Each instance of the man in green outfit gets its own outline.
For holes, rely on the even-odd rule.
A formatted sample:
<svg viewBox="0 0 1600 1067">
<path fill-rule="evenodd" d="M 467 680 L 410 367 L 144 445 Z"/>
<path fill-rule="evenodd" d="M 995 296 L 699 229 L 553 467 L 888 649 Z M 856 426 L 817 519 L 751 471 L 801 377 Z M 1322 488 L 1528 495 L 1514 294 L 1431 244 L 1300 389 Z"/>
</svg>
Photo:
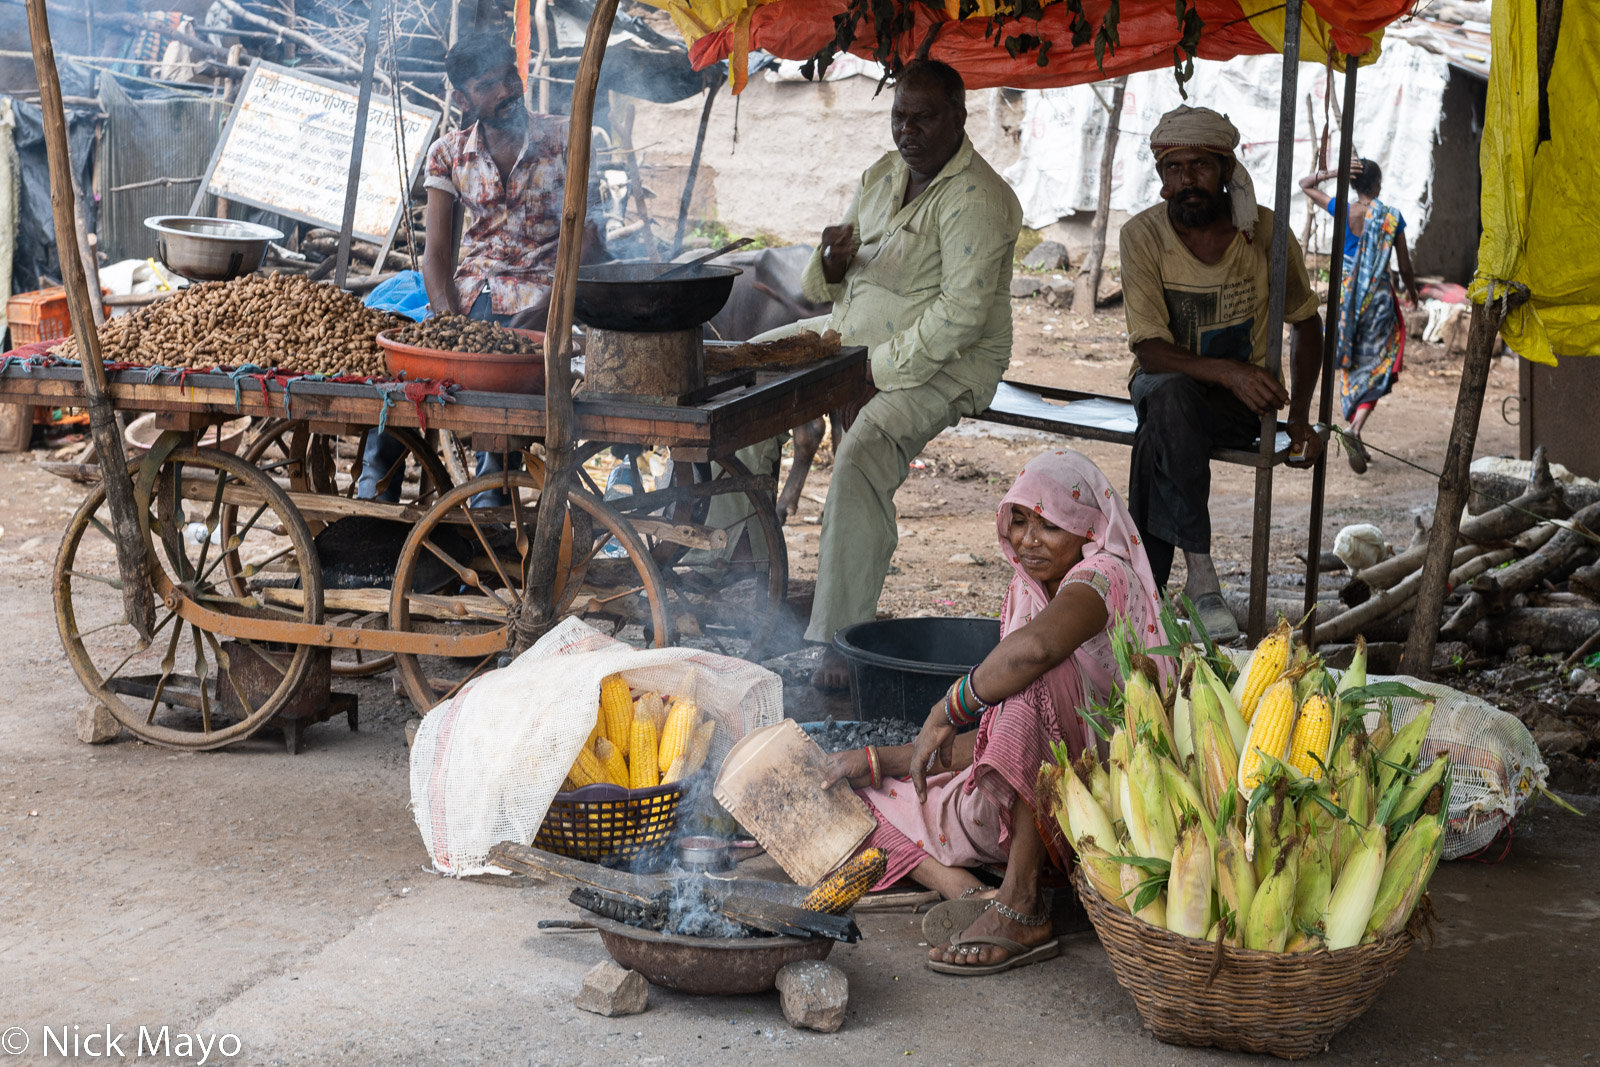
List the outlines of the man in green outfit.
<svg viewBox="0 0 1600 1067">
<path fill-rule="evenodd" d="M 868 167 L 842 223 L 826 229 L 804 275 L 804 291 L 812 301 L 833 301 L 833 314 L 785 329 L 837 329 L 844 344 L 868 347 L 873 393 L 843 439 L 835 460 L 822 522 L 816 590 L 807 641 L 829 643 L 838 628 L 872 619 L 898 539 L 894 495 L 909 473 L 909 464 L 940 431 L 987 407 L 1011 358 L 1012 332 L 1009 287 L 1022 210 L 1015 194 L 965 137 L 965 89 L 958 72 L 942 62 L 916 61 L 898 75 L 890 121 L 897 150 Z M 848 686 L 847 666 L 830 645 L 811 679 L 820 689 Z"/>
</svg>

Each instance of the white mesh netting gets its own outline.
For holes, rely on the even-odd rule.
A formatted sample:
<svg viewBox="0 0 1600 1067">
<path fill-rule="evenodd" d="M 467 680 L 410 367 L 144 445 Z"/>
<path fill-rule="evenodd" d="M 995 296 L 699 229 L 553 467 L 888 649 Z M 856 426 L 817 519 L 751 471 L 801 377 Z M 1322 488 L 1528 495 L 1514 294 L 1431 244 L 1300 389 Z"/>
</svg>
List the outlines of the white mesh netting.
<svg viewBox="0 0 1600 1067">
<path fill-rule="evenodd" d="M 684 648 L 639 650 L 601 634 L 576 619 L 568 619 L 506 667 L 483 675 L 425 717 L 413 743 L 409 768 L 413 816 L 437 871 L 456 876 L 501 872 L 485 863 L 489 848 L 504 840 L 530 844 L 551 802 L 596 721 L 601 681 L 618 672 L 633 688 L 682 693 L 693 672 L 693 695 L 703 712 L 720 723 L 708 761 L 715 767 L 746 732 L 783 718 L 781 678 L 745 660 Z"/>
<path fill-rule="evenodd" d="M 1529 731 L 1518 719 L 1476 696 L 1407 676 L 1369 676 L 1368 682 L 1397 681 L 1425 694 L 1425 699 L 1394 698 L 1391 719 L 1396 730 L 1416 716 L 1428 698 L 1436 703 L 1418 763 L 1421 770 L 1442 752 L 1450 753 L 1453 780 L 1443 858 L 1449 860 L 1479 851 L 1488 845 L 1512 820 L 1532 792 L 1546 785 L 1548 770 Z M 1369 718 L 1369 726 L 1376 726 L 1376 713 Z"/>
</svg>

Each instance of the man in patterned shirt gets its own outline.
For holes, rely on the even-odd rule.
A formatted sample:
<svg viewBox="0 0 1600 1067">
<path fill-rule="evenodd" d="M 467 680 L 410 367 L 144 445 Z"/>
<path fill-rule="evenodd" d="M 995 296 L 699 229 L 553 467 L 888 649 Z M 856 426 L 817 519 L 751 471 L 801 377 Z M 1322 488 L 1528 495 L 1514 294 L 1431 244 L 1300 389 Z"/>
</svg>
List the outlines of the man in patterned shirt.
<svg viewBox="0 0 1600 1067">
<path fill-rule="evenodd" d="M 564 190 L 568 120 L 560 116 L 530 114 L 523 102 L 523 88 L 512 47 L 499 35 L 487 33 L 463 38 L 448 54 L 445 66 L 464 116 L 464 127 L 440 137 L 430 149 L 427 164 L 425 230 L 428 238 L 420 267 L 434 314 L 458 313 L 523 328 L 542 329 L 546 320 Z M 358 494 L 363 498 L 399 499 L 400 480 L 395 469 L 406 455 L 401 445 L 386 435 L 370 434 Z M 604 255 L 600 228 L 591 217 L 584 234 L 583 261 L 591 261 Z M 477 474 L 502 471 L 502 456 L 479 452 Z M 458 261 L 453 239 L 456 203 L 465 209 Z M 474 506 L 494 506 L 504 503 L 499 492 L 475 495 Z"/>
</svg>

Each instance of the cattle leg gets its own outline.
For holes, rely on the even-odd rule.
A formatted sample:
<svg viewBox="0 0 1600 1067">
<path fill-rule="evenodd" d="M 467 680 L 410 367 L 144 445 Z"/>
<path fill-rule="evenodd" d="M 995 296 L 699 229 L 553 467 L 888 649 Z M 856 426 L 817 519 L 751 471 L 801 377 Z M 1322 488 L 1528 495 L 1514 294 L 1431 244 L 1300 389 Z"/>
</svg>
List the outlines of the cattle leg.
<svg viewBox="0 0 1600 1067">
<path fill-rule="evenodd" d="M 794 457 L 792 465 L 777 501 L 777 516 L 780 524 L 785 523 L 789 515 L 795 512 L 814 456 L 822 441 L 824 430 L 821 417 L 795 427 L 792 432 Z"/>
</svg>

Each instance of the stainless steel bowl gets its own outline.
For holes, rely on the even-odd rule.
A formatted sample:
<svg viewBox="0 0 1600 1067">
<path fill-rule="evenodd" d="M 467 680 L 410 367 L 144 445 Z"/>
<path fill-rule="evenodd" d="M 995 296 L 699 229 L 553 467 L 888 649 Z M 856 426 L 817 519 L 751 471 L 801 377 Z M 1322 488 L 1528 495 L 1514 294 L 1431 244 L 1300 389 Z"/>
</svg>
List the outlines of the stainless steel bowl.
<svg viewBox="0 0 1600 1067">
<path fill-rule="evenodd" d="M 678 843 L 679 865 L 686 870 L 707 873 L 720 873 L 731 869 L 736 865 L 730 853 L 730 843 L 727 839 L 705 836 L 694 836 L 680 839 Z"/>
<path fill-rule="evenodd" d="M 283 239 L 285 235 L 276 229 L 251 223 L 204 217 L 178 216 L 158 216 L 145 219 L 144 225 L 157 234 L 159 259 L 167 268 L 188 279 L 199 281 L 227 281 L 253 272 L 259 268 L 270 242 Z"/>
</svg>

